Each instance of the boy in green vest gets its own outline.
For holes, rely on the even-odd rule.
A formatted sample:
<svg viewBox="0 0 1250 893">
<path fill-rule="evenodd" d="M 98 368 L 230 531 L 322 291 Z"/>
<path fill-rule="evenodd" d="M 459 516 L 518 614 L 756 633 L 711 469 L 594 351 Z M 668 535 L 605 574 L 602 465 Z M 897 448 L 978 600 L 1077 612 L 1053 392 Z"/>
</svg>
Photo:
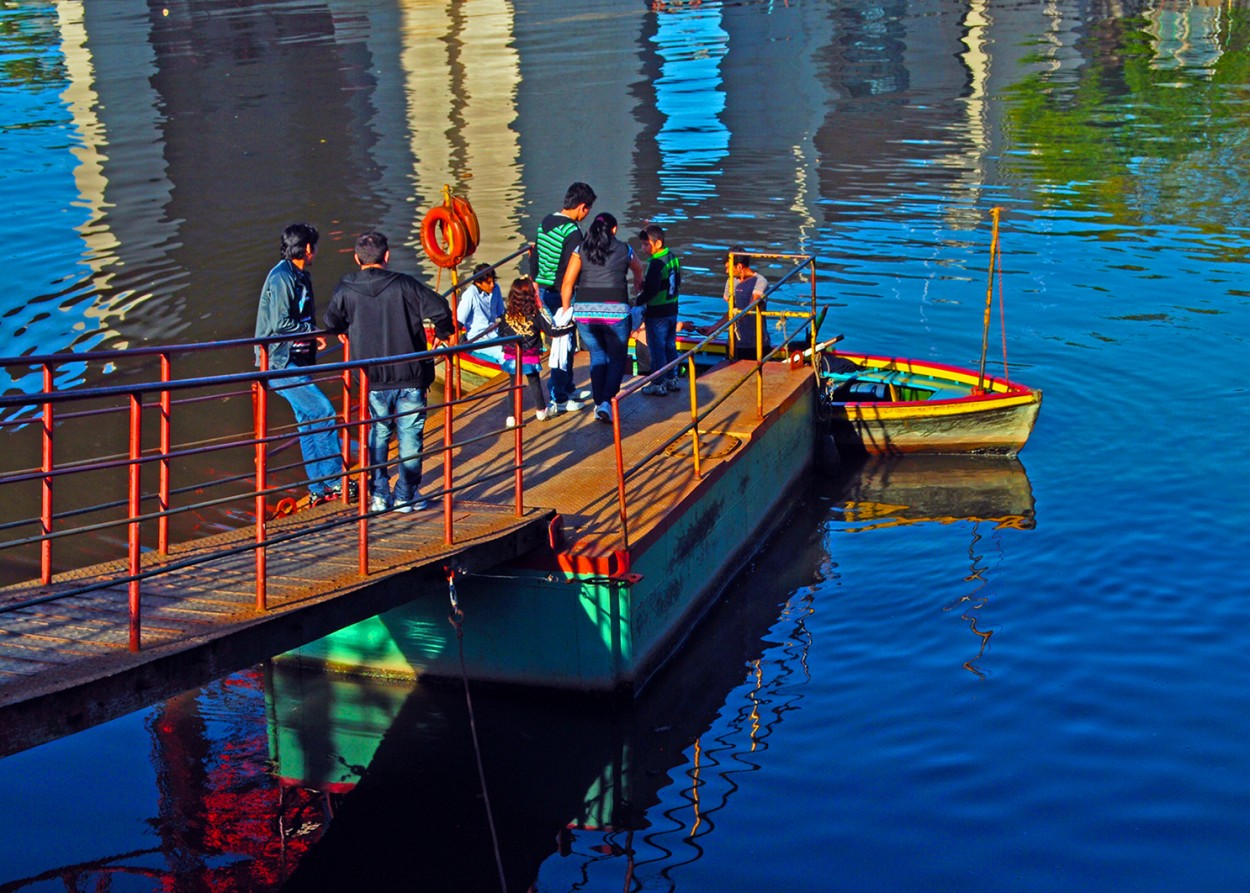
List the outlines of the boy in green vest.
<svg viewBox="0 0 1250 893">
<path fill-rule="evenodd" d="M 647 345 L 650 350 L 650 370 L 657 370 L 677 359 L 676 338 L 681 271 L 680 259 L 667 247 L 663 228 L 655 224 L 649 224 L 640 231 L 638 236 L 651 257 L 637 301 L 638 306 L 643 306 Z M 654 396 L 664 395 L 678 390 L 679 372 L 675 366 L 663 378 L 645 386 L 642 393 Z"/>
</svg>

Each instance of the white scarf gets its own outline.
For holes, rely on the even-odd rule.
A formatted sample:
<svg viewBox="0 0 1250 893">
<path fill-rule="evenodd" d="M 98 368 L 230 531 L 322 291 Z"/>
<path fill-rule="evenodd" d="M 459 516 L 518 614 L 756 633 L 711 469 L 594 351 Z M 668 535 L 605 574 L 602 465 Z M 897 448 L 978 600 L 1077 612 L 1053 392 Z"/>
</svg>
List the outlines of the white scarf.
<svg viewBox="0 0 1250 893">
<path fill-rule="evenodd" d="M 549 367 L 553 369 L 567 369 L 570 357 L 571 335 L 563 335 L 552 338 L 549 357 Z M 553 321 L 558 326 L 563 326 L 568 324 L 572 318 L 572 308 L 561 308 L 554 313 Z"/>
</svg>

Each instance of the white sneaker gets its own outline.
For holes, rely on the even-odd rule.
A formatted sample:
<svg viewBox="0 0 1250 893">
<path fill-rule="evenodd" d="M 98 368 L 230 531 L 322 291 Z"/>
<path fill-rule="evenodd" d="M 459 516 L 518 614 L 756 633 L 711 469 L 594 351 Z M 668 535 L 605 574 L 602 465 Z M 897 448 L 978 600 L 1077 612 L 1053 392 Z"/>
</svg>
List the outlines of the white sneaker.
<svg viewBox="0 0 1250 893">
<path fill-rule="evenodd" d="M 433 501 L 419 497 L 410 502 L 396 506 L 395 511 L 399 513 L 406 514 L 412 513 L 415 511 L 424 511 L 434 507 Z"/>
<path fill-rule="evenodd" d="M 577 399 L 570 399 L 563 404 L 563 411 L 570 412 L 575 412 L 580 411 L 583 407 L 583 403 Z"/>
<path fill-rule="evenodd" d="M 371 497 L 370 504 L 370 511 L 373 513 L 387 512 L 389 508 L 388 502 L 385 497 L 375 495 Z"/>
<path fill-rule="evenodd" d="M 540 409 L 535 411 L 535 418 L 539 421 L 545 421 L 548 417 L 548 413 L 546 409 Z"/>
<path fill-rule="evenodd" d="M 596 409 L 596 417 L 600 422 L 611 423 L 611 405 L 607 402 L 602 402 Z"/>
<path fill-rule="evenodd" d="M 546 410 L 547 417 L 553 417 L 564 411 L 563 404 L 558 404 L 553 401 L 548 403 Z"/>
<path fill-rule="evenodd" d="M 506 416 L 505 425 L 508 428 L 514 428 L 516 425 L 516 419 L 512 415 Z"/>
<path fill-rule="evenodd" d="M 588 390 L 581 390 L 572 395 L 572 399 L 578 401 L 582 404 L 589 403 L 592 399 L 592 392 Z"/>
</svg>

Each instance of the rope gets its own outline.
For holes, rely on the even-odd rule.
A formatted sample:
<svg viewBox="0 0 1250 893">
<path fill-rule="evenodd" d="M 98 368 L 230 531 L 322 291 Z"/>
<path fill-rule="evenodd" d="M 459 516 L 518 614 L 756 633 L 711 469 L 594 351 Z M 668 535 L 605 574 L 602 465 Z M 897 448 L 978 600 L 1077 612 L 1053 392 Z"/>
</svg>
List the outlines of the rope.
<svg viewBox="0 0 1250 893">
<path fill-rule="evenodd" d="M 448 567 L 449 596 L 451 608 L 449 619 L 455 629 L 459 650 L 459 655 L 471 733 L 473 741 L 476 764 L 490 831 L 501 891 L 507 893 L 506 881 L 490 799 L 488 794 L 481 752 L 471 698 L 463 645 L 463 624 L 464 614 L 458 602 L 455 585 L 455 569 Z"/>
<path fill-rule="evenodd" d="M 995 253 L 998 263 L 998 291 L 1000 314 L 1000 323 L 1003 359 L 1004 378 L 1010 380 L 1007 357 L 1007 342 L 1005 318 L 1005 303 L 1002 282 L 1001 248 Z"/>
</svg>

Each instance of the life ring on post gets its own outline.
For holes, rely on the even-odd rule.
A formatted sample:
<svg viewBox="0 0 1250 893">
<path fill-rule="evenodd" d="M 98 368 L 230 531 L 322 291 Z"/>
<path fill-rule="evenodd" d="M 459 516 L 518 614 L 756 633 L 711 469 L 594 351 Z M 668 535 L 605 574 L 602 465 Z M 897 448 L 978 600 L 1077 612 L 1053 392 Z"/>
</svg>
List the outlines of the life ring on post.
<svg viewBox="0 0 1250 893">
<path fill-rule="evenodd" d="M 425 216 L 420 227 L 420 238 L 422 246 L 433 263 L 439 267 L 448 269 L 456 267 L 467 254 L 468 238 L 465 226 L 452 212 L 448 207 L 439 206 L 432 208 Z"/>
<path fill-rule="evenodd" d="M 481 234 L 479 221 L 469 202 L 465 199 L 452 195 L 451 200 L 451 209 L 453 216 L 457 218 L 463 226 L 467 237 L 466 256 L 473 254 L 480 243 Z"/>
</svg>

